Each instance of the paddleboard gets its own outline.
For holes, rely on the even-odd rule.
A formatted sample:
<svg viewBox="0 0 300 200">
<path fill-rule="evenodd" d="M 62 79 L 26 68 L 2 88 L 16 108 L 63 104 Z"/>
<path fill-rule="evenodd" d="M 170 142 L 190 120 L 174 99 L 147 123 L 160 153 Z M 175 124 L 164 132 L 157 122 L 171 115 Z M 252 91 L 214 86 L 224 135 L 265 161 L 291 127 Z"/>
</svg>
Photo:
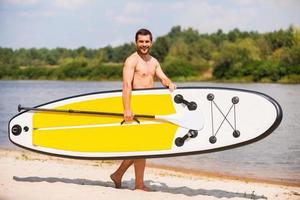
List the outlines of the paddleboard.
<svg viewBox="0 0 300 200">
<path fill-rule="evenodd" d="M 34 107 L 24 107 L 19 104 L 19 113 L 10 120 L 8 126 L 9 138 L 12 143 L 26 149 L 48 154 L 67 157 L 87 159 L 116 159 L 146 157 L 163 157 L 206 153 L 224 150 L 246 145 L 266 137 L 278 127 L 282 119 L 282 110 L 279 104 L 268 95 L 254 91 L 230 88 L 212 87 L 180 87 L 171 93 L 168 89 L 162 88 L 132 90 L 131 107 L 136 120 L 124 123 L 123 118 L 122 90 L 104 91 L 79 95 L 57 100 Z"/>
</svg>

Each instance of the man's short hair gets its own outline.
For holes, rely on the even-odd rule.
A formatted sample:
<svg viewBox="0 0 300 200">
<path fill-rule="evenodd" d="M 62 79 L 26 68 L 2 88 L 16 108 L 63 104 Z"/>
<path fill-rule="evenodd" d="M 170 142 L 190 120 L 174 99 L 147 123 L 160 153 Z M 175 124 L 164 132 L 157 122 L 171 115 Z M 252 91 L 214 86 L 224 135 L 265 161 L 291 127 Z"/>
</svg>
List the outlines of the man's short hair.
<svg viewBox="0 0 300 200">
<path fill-rule="evenodd" d="M 135 37 L 135 41 L 139 40 L 138 39 L 138 35 L 150 35 L 150 39 L 152 42 L 152 33 L 147 29 L 146 29 L 142 28 L 144 29 L 139 29 L 136 33 Z"/>
</svg>

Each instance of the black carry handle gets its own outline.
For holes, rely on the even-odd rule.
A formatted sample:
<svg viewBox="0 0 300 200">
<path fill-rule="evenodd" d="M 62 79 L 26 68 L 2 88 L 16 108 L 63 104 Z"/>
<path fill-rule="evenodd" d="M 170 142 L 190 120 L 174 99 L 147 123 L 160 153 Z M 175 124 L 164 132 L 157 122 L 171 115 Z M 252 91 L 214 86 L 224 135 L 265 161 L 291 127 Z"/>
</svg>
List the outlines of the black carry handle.
<svg viewBox="0 0 300 200">
<path fill-rule="evenodd" d="M 189 110 L 195 110 L 197 109 L 197 105 L 196 103 L 192 101 L 190 102 L 184 99 L 184 98 L 181 94 L 177 94 L 174 98 L 175 103 L 179 104 L 181 103 L 187 106 Z"/>
<path fill-rule="evenodd" d="M 196 130 L 189 130 L 189 132 L 182 137 L 177 137 L 175 141 L 176 146 L 180 147 L 184 145 L 185 141 L 189 138 L 193 138 L 197 137 L 198 133 L 198 131 Z"/>
<path fill-rule="evenodd" d="M 140 121 L 135 117 L 133 117 L 134 122 L 135 120 L 139 125 L 140 123 Z M 125 122 L 125 121 L 124 119 L 121 123 L 122 126 Z"/>
</svg>

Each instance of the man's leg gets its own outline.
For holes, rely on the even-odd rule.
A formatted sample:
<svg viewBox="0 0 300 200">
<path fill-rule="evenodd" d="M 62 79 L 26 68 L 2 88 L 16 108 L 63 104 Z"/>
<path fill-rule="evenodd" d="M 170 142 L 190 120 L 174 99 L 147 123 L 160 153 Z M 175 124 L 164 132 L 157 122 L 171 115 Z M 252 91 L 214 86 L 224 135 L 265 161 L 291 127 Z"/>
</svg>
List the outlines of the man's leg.
<svg viewBox="0 0 300 200">
<path fill-rule="evenodd" d="M 144 191 L 149 191 L 149 190 L 146 186 L 145 188 L 144 181 L 144 174 L 146 162 L 146 159 L 136 159 L 135 161 L 134 159 L 135 176 L 135 189 L 146 190 Z"/>
<path fill-rule="evenodd" d="M 134 160 L 123 160 L 123 161 L 117 170 L 110 176 L 114 183 L 116 188 L 121 188 L 121 184 L 122 178 L 127 169 L 134 163 Z"/>
</svg>

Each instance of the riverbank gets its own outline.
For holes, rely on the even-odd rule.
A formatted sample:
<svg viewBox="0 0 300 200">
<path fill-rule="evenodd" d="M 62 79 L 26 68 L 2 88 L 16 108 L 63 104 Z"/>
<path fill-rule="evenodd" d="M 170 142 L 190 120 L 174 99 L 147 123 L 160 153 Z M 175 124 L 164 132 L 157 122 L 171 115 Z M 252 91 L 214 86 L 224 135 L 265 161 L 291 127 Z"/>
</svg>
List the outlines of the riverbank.
<svg viewBox="0 0 300 200">
<path fill-rule="evenodd" d="M 220 199 L 224 198 L 237 199 L 300 199 L 300 184 L 295 184 L 291 185 L 239 177 L 233 177 L 217 174 L 195 171 L 188 171 L 154 165 L 148 165 L 145 174 L 145 184 L 153 191 L 149 192 L 134 191 L 134 172 L 132 166 L 124 176 L 123 189 L 115 189 L 113 183 L 108 176 L 118 167 L 119 161 L 88 161 L 67 159 L 47 156 L 26 151 L 0 150 L 0 200 L 29 199 L 70 199 L 74 200 L 88 197 L 90 200 L 95 199 L 165 199 L 179 200 L 186 199 Z"/>
</svg>

